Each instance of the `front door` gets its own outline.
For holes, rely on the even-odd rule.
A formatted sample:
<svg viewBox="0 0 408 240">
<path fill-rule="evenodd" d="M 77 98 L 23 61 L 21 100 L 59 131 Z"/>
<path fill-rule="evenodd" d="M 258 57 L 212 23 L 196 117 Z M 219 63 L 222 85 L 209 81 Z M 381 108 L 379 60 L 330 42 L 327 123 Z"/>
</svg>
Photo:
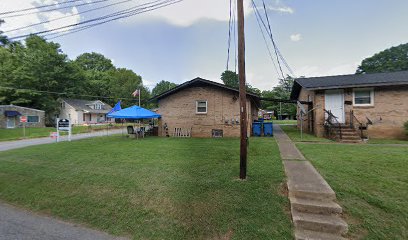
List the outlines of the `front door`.
<svg viewBox="0 0 408 240">
<path fill-rule="evenodd" d="M 16 117 L 12 116 L 14 117 L 7 117 L 7 128 L 15 128 L 15 123 Z"/>
<path fill-rule="evenodd" d="M 344 105 L 344 97 L 343 90 L 326 90 L 325 93 L 325 108 L 327 111 L 331 111 L 334 116 L 338 118 L 337 119 L 339 123 L 343 123 L 345 122 Z M 327 113 L 325 114 L 326 118 L 327 118 Z"/>
</svg>

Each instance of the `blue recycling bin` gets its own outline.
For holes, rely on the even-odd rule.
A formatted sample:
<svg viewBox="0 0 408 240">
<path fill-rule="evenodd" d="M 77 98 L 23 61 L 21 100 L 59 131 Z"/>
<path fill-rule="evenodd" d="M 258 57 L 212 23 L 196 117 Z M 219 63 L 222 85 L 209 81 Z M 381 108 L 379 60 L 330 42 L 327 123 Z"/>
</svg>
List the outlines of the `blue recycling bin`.
<svg viewBox="0 0 408 240">
<path fill-rule="evenodd" d="M 271 122 L 264 122 L 263 125 L 263 130 L 264 136 L 273 136 L 273 123 Z"/>
<path fill-rule="evenodd" d="M 252 124 L 252 128 L 253 136 L 261 136 L 262 123 L 258 122 L 253 122 Z"/>
</svg>

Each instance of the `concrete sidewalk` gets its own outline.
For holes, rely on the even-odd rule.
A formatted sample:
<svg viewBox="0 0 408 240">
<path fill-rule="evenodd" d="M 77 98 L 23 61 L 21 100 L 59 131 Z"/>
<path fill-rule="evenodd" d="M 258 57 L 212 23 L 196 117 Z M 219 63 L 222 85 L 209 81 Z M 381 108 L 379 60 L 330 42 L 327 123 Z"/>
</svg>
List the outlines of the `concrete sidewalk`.
<svg viewBox="0 0 408 240">
<path fill-rule="evenodd" d="M 10 141 L 0 142 L 0 151 L 4 151 L 14 149 L 20 148 L 37 145 L 56 143 L 56 140 L 49 137 L 46 137 L 42 138 L 38 138 Z M 108 131 L 106 130 L 97 131 L 89 133 L 76 134 L 72 135 L 72 141 L 88 138 L 106 136 L 110 135 L 121 134 L 123 129 L 112 129 Z M 68 137 L 66 136 L 62 136 L 59 141 L 68 141 Z M 124 128 L 123 132 L 127 132 Z"/>
<path fill-rule="evenodd" d="M 90 229 L 70 223 L 65 222 L 45 216 L 41 216 L 28 211 L 19 209 L 8 204 L 0 203 L 0 240 L 74 240 L 72 239 L 79 240 L 125 240 L 128 238 L 123 238 L 112 236 L 102 232 Z"/>
<path fill-rule="evenodd" d="M 309 161 L 308 162 L 288 136 L 282 130 L 278 125 L 274 125 L 274 135 L 278 144 L 282 160 L 283 160 L 287 181 L 289 199 L 291 204 L 291 210 L 292 218 L 295 228 L 295 239 L 343 239 L 342 235 L 348 231 L 348 224 L 338 215 L 342 212 L 342 208 L 335 202 L 336 198 L 335 193 L 329 185 Z"/>
</svg>

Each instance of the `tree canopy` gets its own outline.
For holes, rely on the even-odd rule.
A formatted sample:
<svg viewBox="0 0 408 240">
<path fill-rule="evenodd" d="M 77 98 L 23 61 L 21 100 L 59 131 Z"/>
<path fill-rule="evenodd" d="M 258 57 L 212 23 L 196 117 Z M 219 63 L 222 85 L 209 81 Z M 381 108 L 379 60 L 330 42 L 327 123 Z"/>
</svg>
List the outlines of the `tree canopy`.
<svg viewBox="0 0 408 240">
<path fill-rule="evenodd" d="M 398 46 L 387 49 L 378 53 L 371 57 L 364 59 L 361 64 L 358 68 L 356 72 L 357 74 L 368 73 L 391 72 L 408 70 L 408 43 L 402 44 Z"/>
<path fill-rule="evenodd" d="M 177 84 L 167 81 L 163 80 L 156 84 L 157 85 L 153 88 L 152 92 L 152 96 L 155 96 L 160 94 L 173 88 L 177 86 Z"/>
<path fill-rule="evenodd" d="M 278 86 L 275 87 L 271 90 L 267 90 L 262 92 L 262 97 L 265 98 L 278 99 L 289 100 L 290 98 L 291 90 L 295 79 L 290 76 L 288 76 L 284 79 L 280 79 L 279 82 Z M 296 105 L 291 103 L 282 103 L 267 101 L 262 101 L 262 105 L 261 107 L 266 110 L 274 111 L 278 115 L 282 114 L 286 114 L 291 116 L 295 116 L 296 114 Z"/>
<path fill-rule="evenodd" d="M 147 107 L 151 106 L 145 101 L 151 97 L 149 89 L 143 86 L 142 77 L 128 69 L 115 67 L 110 59 L 98 53 L 85 53 L 77 57 L 74 61 L 70 60 L 57 43 L 49 42 L 38 36 L 32 35 L 25 39 L 25 44 L 15 42 L 0 46 L 0 104 L 12 104 L 40 109 L 46 111 L 47 123 L 52 123 L 54 115 L 59 111 L 58 99 L 63 97 L 93 100 L 98 99 L 112 105 L 121 99 L 123 108 L 137 103 L 139 98 L 133 98 L 131 94 L 137 89 L 141 90 L 142 106 Z"/>
</svg>

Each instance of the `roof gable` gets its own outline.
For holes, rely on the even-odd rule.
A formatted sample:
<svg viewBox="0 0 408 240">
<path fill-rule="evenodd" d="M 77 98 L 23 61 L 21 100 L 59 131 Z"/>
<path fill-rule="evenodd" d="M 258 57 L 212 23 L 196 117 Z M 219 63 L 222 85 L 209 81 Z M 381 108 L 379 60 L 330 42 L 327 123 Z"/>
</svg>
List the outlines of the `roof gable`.
<svg viewBox="0 0 408 240">
<path fill-rule="evenodd" d="M 84 111 L 89 112 L 107 112 L 111 110 L 112 108 L 111 106 L 99 100 L 91 100 L 73 99 L 62 99 L 65 103 L 71 106 L 76 110 Z M 91 106 L 98 103 L 102 104 L 102 109 L 94 109 L 89 106 Z"/>
<path fill-rule="evenodd" d="M 149 100 L 158 100 L 166 97 L 180 91 L 184 89 L 187 89 L 191 87 L 200 86 L 212 86 L 223 89 L 225 90 L 234 92 L 239 93 L 239 90 L 225 85 L 223 84 L 204 79 L 198 77 L 194 79 L 186 82 L 178 86 L 160 94 L 153 97 Z M 247 95 L 256 99 L 259 99 L 259 96 L 255 94 L 247 92 Z"/>
</svg>

